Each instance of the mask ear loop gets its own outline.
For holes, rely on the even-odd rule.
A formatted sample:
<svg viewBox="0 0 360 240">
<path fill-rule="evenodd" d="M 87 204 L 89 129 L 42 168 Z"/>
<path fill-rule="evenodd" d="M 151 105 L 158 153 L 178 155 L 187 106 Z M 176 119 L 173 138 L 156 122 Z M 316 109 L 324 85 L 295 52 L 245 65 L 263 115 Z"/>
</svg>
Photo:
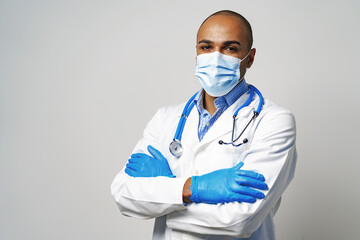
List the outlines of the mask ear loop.
<svg viewBox="0 0 360 240">
<path fill-rule="evenodd" d="M 240 59 L 241 60 L 240 63 L 247 58 L 250 54 L 252 50 L 251 48 L 244 58 Z"/>
<path fill-rule="evenodd" d="M 251 49 L 250 49 L 246 56 L 244 58 L 240 59 L 240 61 L 239 65 L 240 65 L 242 61 L 246 59 L 250 54 L 253 48 Z M 246 66 L 245 72 L 243 76 L 239 81 L 240 82 L 244 79 L 247 68 Z"/>
</svg>

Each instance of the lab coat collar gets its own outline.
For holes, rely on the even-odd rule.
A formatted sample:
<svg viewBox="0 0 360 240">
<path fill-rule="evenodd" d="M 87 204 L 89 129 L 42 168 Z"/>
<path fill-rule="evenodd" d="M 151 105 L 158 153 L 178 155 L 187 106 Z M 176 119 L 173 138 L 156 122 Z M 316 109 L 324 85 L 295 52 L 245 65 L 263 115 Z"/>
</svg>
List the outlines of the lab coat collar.
<svg viewBox="0 0 360 240">
<path fill-rule="evenodd" d="M 244 94 L 222 114 L 217 120 L 204 137 L 200 143 L 197 134 L 198 127 L 199 121 L 199 115 L 197 111 L 193 109 L 189 115 L 186 122 L 182 138 L 182 143 L 185 144 L 194 151 L 199 147 L 217 139 L 226 134 L 232 131 L 233 125 L 233 115 L 237 108 L 241 106 L 244 102 L 245 103 L 249 96 L 249 92 Z M 247 122 L 243 120 L 249 119 L 252 115 L 254 110 L 254 104 L 257 104 L 256 98 L 249 106 L 245 107 L 239 111 L 237 118 L 237 124 Z"/>
<path fill-rule="evenodd" d="M 232 131 L 233 127 L 233 115 L 237 108 L 238 108 L 243 104 L 246 102 L 249 97 L 249 92 L 248 92 L 244 94 L 233 104 L 220 116 L 204 137 L 201 142 L 201 144 L 205 144 L 218 138 Z M 250 104 L 250 105 L 240 110 L 237 116 L 237 123 L 240 123 L 245 122 L 247 121 L 243 121 L 253 115 L 252 114 L 254 109 L 252 104 Z"/>
</svg>

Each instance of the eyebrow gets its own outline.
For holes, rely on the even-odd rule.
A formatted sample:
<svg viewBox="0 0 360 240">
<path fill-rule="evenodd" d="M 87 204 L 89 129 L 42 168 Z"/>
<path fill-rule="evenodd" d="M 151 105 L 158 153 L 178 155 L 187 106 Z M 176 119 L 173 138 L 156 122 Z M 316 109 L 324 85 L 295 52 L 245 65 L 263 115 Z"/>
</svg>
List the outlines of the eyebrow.
<svg viewBox="0 0 360 240">
<path fill-rule="evenodd" d="M 203 39 L 199 41 L 198 44 L 203 43 L 208 43 L 206 44 L 214 43 L 212 41 L 204 39 Z"/>
<path fill-rule="evenodd" d="M 240 46 L 241 46 L 240 42 L 236 41 L 227 41 L 223 44 L 226 45 L 236 44 Z"/>
<path fill-rule="evenodd" d="M 224 45 L 228 46 L 226 45 L 236 44 L 240 46 L 241 46 L 240 42 L 233 40 L 229 40 L 231 41 L 226 41 L 225 40 Z M 212 44 L 214 42 L 206 39 L 203 39 L 199 41 L 198 44 L 204 43 L 208 44 Z"/>
</svg>

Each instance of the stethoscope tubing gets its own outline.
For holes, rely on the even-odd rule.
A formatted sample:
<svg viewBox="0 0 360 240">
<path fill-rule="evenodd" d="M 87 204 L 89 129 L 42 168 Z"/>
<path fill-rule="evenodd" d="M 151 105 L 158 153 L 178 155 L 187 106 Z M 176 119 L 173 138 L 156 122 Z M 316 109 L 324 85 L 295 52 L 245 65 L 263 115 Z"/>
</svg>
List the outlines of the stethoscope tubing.
<svg viewBox="0 0 360 240">
<path fill-rule="evenodd" d="M 232 145 L 237 147 L 241 145 L 246 142 L 244 142 L 239 144 L 235 144 L 235 142 L 239 140 L 239 139 L 242 135 L 253 120 L 257 117 L 257 113 L 255 111 L 254 114 L 242 131 L 239 136 L 235 139 L 234 140 L 235 130 L 235 126 L 236 118 L 234 117 L 233 127 L 232 134 L 232 138 L 231 143 Z M 223 144 L 229 144 L 224 142 L 223 142 Z M 247 138 L 246 141 L 247 143 Z"/>
<path fill-rule="evenodd" d="M 231 142 L 227 143 L 220 140 L 218 144 L 223 144 L 227 145 L 230 144 L 237 147 L 249 141 L 245 138 L 243 142 L 239 144 L 234 144 L 242 135 L 253 120 L 259 115 L 261 110 L 264 103 L 263 97 L 260 91 L 255 87 L 249 84 L 250 93 L 249 97 L 246 102 L 242 105 L 234 112 L 233 119 L 233 126 Z M 173 152 L 171 147 L 173 147 L 182 149 L 181 143 L 181 139 L 187 118 L 195 104 L 193 100 L 194 100 L 198 92 L 189 99 L 184 108 L 179 121 L 175 134 L 173 141 L 170 144 L 170 151 L 175 157 L 180 157 L 182 153 L 182 150 L 180 152 L 178 155 Z M 252 101 L 254 97 L 255 92 L 259 97 L 259 103 L 257 108 L 254 112 L 254 114 L 250 120 L 240 134 L 236 139 L 234 139 L 235 135 L 235 128 L 236 118 L 239 111 L 245 107 L 249 106 Z M 172 145 L 173 143 L 177 143 L 177 145 Z"/>
<path fill-rule="evenodd" d="M 250 94 L 249 97 L 246 102 L 242 105 L 235 111 L 233 115 L 234 115 L 234 119 L 235 118 L 240 110 L 247 106 L 249 106 L 253 99 L 254 93 L 254 87 L 251 85 L 249 85 L 250 90 Z"/>
<path fill-rule="evenodd" d="M 260 114 L 260 112 L 264 103 L 264 99 L 263 96 L 259 90 L 255 87 L 251 85 L 249 86 L 252 87 L 255 91 L 256 93 L 259 97 L 259 102 L 257 110 L 254 112 L 256 112 L 256 116 L 255 117 Z"/>
<path fill-rule="evenodd" d="M 221 139 L 219 142 L 220 144 L 224 144 L 226 145 L 230 144 L 236 147 L 237 147 L 247 142 L 249 140 L 245 139 L 242 143 L 238 144 L 235 144 L 235 142 L 239 140 L 242 135 L 248 127 L 253 120 L 258 116 L 261 110 L 263 103 L 263 97 L 260 91 L 255 87 L 251 85 L 249 86 L 250 90 L 250 95 L 247 101 L 241 106 L 236 110 L 233 116 L 233 125 L 231 142 L 229 143 L 223 142 Z M 250 105 L 251 101 L 253 100 L 254 92 L 259 96 L 259 102 L 258 107 L 254 112 L 254 114 L 244 128 L 236 139 L 234 139 L 235 137 L 235 132 L 236 118 L 239 111 L 243 108 Z"/>
<path fill-rule="evenodd" d="M 181 141 L 182 133 L 185 125 L 186 119 L 190 113 L 194 105 L 194 103 L 193 101 L 196 96 L 199 93 L 197 92 L 189 99 L 184 108 L 181 116 L 175 133 L 174 140 L 176 140 Z M 190 104 L 190 108 L 189 106 Z"/>
</svg>

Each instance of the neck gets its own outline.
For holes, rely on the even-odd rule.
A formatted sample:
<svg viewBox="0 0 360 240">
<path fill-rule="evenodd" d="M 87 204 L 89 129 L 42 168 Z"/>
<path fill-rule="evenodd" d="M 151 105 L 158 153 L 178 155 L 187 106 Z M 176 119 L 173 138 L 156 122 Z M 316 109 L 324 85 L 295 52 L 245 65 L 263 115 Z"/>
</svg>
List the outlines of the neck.
<svg viewBox="0 0 360 240">
<path fill-rule="evenodd" d="M 203 102 L 204 108 L 205 109 L 211 114 L 211 116 L 216 112 L 217 108 L 215 106 L 214 102 L 216 98 L 217 97 L 213 97 L 209 95 L 204 91 L 205 95 L 204 93 L 204 98 Z"/>
</svg>

